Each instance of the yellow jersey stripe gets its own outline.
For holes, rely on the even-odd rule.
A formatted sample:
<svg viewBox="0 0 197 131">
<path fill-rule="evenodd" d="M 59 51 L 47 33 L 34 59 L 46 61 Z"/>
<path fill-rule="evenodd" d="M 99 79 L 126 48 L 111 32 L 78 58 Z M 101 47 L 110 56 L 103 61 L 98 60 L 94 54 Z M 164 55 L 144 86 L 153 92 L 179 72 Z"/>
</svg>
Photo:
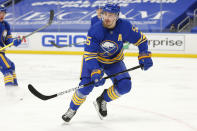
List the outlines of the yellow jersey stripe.
<svg viewBox="0 0 197 131">
<path fill-rule="evenodd" d="M 141 41 L 141 42 L 136 45 L 137 46 L 138 46 L 146 41 L 147 41 L 146 37 L 145 39 Z"/>
<path fill-rule="evenodd" d="M 141 33 L 141 38 L 133 45 L 137 46 L 141 44 L 143 42 L 141 41 L 147 40 L 146 36 Z"/>
<path fill-rule="evenodd" d="M 74 97 L 73 98 L 73 99 L 76 103 L 81 104 L 85 101 L 80 101 Z"/>
<path fill-rule="evenodd" d="M 141 36 L 136 43 L 133 44 L 136 45 L 141 41 L 142 41 L 143 37 Z"/>
<path fill-rule="evenodd" d="M 13 78 L 4 78 L 4 80 L 13 80 Z"/>
<path fill-rule="evenodd" d="M 76 94 L 75 92 L 72 99 L 72 100 L 75 105 L 81 105 L 85 100 L 85 98 L 79 98 Z"/>
<path fill-rule="evenodd" d="M 143 58 L 149 58 L 153 55 L 151 54 L 147 55 L 149 56 L 144 55 L 146 56 L 142 56 L 138 57 L 139 60 Z"/>
<path fill-rule="evenodd" d="M 113 88 L 109 88 L 107 91 L 108 95 L 112 100 L 116 99 L 112 94 L 112 93 L 111 89 Z"/>
<path fill-rule="evenodd" d="M 8 80 L 4 81 L 4 83 L 8 83 L 9 82 L 13 83 L 15 81 L 11 80 Z"/>
<path fill-rule="evenodd" d="M 75 105 L 82 105 L 78 103 L 77 104 L 73 98 L 72 101 Z"/>
<path fill-rule="evenodd" d="M 5 64 L 7 68 L 10 68 L 10 66 L 3 55 L 1 53 L 0 56 L 1 58 Z"/>
<path fill-rule="evenodd" d="M 109 98 L 113 100 L 113 99 L 110 93 L 109 94 L 109 90 L 108 88 L 107 93 L 109 97 Z"/>
<path fill-rule="evenodd" d="M 75 104 L 80 105 L 85 101 L 79 101 L 75 98 L 73 96 L 72 100 Z"/>
<path fill-rule="evenodd" d="M 112 93 L 116 93 L 113 91 L 113 85 L 110 90 L 111 94 L 114 99 L 115 99 L 119 98 L 117 97 Z"/>
<path fill-rule="evenodd" d="M 97 74 L 101 74 L 102 73 L 101 70 L 97 69 L 99 70 L 93 70 L 91 74 L 91 76 L 92 78 L 92 75 Z"/>
<path fill-rule="evenodd" d="M 74 95 L 77 99 L 77 100 L 82 101 L 86 100 L 84 99 L 86 98 L 79 98 L 76 93 L 76 91 Z"/>
<path fill-rule="evenodd" d="M 98 55 L 92 54 L 93 55 L 88 55 L 84 54 L 85 59 L 87 57 L 96 57 Z"/>
<path fill-rule="evenodd" d="M 88 57 L 90 58 L 85 58 L 85 62 L 86 61 L 93 59 L 96 59 L 98 57 Z"/>
<path fill-rule="evenodd" d="M 120 97 L 117 95 L 116 94 L 114 90 L 114 86 L 112 86 L 112 93 L 113 95 L 116 99 Z"/>
<path fill-rule="evenodd" d="M 4 80 L 5 83 L 9 82 L 13 82 L 13 78 L 12 80 Z"/>
<path fill-rule="evenodd" d="M 117 62 L 124 59 L 124 57 L 123 48 L 120 52 L 115 58 L 109 59 L 104 58 L 100 56 L 97 57 L 97 60 L 101 62 L 101 63 L 110 64 Z"/>
</svg>

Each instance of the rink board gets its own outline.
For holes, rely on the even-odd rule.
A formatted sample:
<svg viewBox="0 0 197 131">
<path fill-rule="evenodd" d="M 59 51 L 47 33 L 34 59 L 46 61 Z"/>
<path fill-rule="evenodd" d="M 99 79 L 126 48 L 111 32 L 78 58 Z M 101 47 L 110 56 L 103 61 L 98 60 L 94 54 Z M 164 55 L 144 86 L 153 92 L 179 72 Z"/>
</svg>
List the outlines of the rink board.
<svg viewBox="0 0 197 131">
<path fill-rule="evenodd" d="M 83 54 L 83 44 L 80 42 L 85 43 L 87 33 L 81 32 L 82 33 L 63 32 L 59 33 L 49 32 L 41 32 L 33 35 L 26 39 L 23 39 L 22 44 L 16 48 L 17 47 L 10 47 L 7 52 L 9 53 L 34 54 L 56 54 L 75 55 L 79 55 Z M 163 33 L 148 33 L 144 35 L 146 35 L 148 39 L 149 43 L 149 50 L 151 50 L 153 54 L 153 56 L 158 57 L 193 57 L 197 58 L 197 45 L 196 43 L 197 39 L 196 34 L 185 34 Z M 134 46 L 131 43 L 126 50 L 125 48 L 125 55 L 128 56 L 137 56 L 138 48 Z M 67 46 L 69 47 L 58 48 L 51 45 L 50 41 L 54 41 L 57 45 L 62 46 Z M 24 33 L 14 33 L 13 36 L 23 36 L 29 34 L 26 32 Z"/>
</svg>

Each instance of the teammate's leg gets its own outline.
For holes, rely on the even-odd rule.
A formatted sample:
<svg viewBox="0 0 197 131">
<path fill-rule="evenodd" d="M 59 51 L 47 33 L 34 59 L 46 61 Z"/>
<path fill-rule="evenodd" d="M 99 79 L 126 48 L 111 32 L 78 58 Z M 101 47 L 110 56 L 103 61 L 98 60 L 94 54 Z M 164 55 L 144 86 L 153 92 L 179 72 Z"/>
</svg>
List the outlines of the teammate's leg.
<svg viewBox="0 0 197 131">
<path fill-rule="evenodd" d="M 18 86 L 18 83 L 15 71 L 15 64 L 11 61 L 10 60 L 11 64 L 12 74 L 13 80 L 13 84 L 14 86 Z"/>
<path fill-rule="evenodd" d="M 8 58 L 6 57 L 4 53 L 0 53 L 0 69 L 4 76 L 4 82 L 6 89 L 5 87 L 6 91 L 6 95 L 10 98 L 14 100 L 22 100 L 23 98 L 24 93 L 23 90 L 20 89 L 22 88 L 18 88 L 18 84 L 15 72 L 15 66 L 13 62 Z"/>
<path fill-rule="evenodd" d="M 13 70 L 11 65 L 11 61 L 6 57 L 4 53 L 0 53 L 0 64 L 1 72 L 3 73 L 4 77 L 4 81 L 5 87 L 9 86 L 13 86 L 14 82 L 13 75 L 12 74 Z"/>
</svg>

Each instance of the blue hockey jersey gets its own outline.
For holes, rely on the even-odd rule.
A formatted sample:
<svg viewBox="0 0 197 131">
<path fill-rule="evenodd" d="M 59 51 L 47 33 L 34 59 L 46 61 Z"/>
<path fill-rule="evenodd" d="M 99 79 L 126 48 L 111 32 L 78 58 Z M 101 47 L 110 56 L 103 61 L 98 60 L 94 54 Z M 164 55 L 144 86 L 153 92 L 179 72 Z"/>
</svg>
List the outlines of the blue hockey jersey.
<svg viewBox="0 0 197 131">
<path fill-rule="evenodd" d="M 129 21 L 122 19 L 118 19 L 116 23 L 116 25 L 113 29 L 109 29 L 104 27 L 103 28 L 102 21 L 100 21 L 95 24 L 89 29 L 87 38 L 87 42 L 85 45 L 84 51 L 85 51 L 84 57 L 85 61 L 86 62 L 90 64 L 89 66 L 90 70 L 96 69 L 100 67 L 98 63 L 108 64 L 112 64 L 117 62 L 123 60 L 124 56 L 123 49 L 123 44 L 124 42 L 128 42 L 133 44 L 139 48 L 139 52 L 146 51 L 148 50 L 147 39 L 144 34 L 130 23 Z"/>
<path fill-rule="evenodd" d="M 97 15 L 91 18 L 91 27 L 93 25 L 99 21 L 101 21 L 101 19 L 99 19 Z"/>
<path fill-rule="evenodd" d="M 12 37 L 10 29 L 10 26 L 8 22 L 5 21 L 1 21 L 3 22 L 0 22 L 0 38 L 1 36 L 0 43 L 0 47 L 4 47 L 6 45 L 11 43 L 12 41 L 11 37 L 12 39 Z"/>
</svg>

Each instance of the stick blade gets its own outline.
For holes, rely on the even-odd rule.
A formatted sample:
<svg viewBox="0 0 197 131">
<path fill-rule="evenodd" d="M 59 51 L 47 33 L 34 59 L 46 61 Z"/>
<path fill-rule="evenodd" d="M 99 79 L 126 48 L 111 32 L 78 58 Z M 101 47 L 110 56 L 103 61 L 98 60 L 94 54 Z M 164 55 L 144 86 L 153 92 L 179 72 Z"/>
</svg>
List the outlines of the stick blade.
<svg viewBox="0 0 197 131">
<path fill-rule="evenodd" d="M 35 96 L 42 100 L 47 100 L 53 98 L 57 96 L 57 94 L 49 96 L 44 95 L 37 91 L 33 86 L 34 85 L 29 84 L 28 87 L 29 91 Z"/>
<path fill-rule="evenodd" d="M 54 46 L 58 48 L 69 47 L 67 45 L 63 46 L 60 46 L 54 43 L 54 41 L 49 42 Z"/>
</svg>

